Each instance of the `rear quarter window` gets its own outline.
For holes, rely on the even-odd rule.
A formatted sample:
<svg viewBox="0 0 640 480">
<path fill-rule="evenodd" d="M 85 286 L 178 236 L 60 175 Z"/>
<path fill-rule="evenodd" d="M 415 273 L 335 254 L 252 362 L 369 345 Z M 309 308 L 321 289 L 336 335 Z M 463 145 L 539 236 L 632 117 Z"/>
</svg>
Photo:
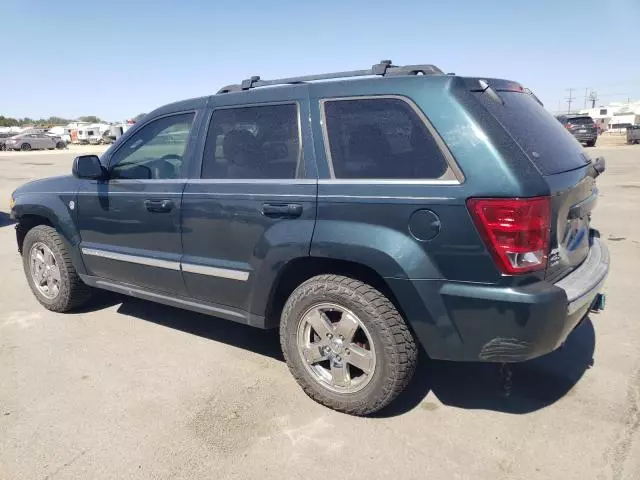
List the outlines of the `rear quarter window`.
<svg viewBox="0 0 640 480">
<path fill-rule="evenodd" d="M 339 179 L 439 179 L 444 177 L 455 180 L 445 157 L 436 140 L 419 114 L 407 101 L 399 98 L 379 97 L 381 98 L 329 99 L 324 101 L 323 106 L 326 123 L 326 134 L 334 178 Z"/>
<path fill-rule="evenodd" d="M 567 131 L 563 125 L 540 105 L 530 96 L 519 92 L 507 92 L 501 91 L 497 92 L 504 103 L 502 104 L 483 92 L 475 92 L 475 96 L 480 102 L 500 123 L 540 171 L 544 175 L 549 175 L 579 168 L 585 165 L 588 160 L 579 142 Z"/>
</svg>

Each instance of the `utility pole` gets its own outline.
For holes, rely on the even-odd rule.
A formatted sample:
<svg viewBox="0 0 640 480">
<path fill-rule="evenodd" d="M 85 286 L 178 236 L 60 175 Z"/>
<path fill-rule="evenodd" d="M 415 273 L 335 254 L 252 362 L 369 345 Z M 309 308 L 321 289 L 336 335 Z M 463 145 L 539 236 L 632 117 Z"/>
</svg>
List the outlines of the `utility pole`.
<svg viewBox="0 0 640 480">
<path fill-rule="evenodd" d="M 589 97 L 589 101 L 591 101 L 591 108 L 595 108 L 596 101 L 598 100 L 597 92 L 593 91 L 591 91 Z"/>
<path fill-rule="evenodd" d="M 588 92 L 588 88 L 585 88 L 584 102 L 583 107 L 585 110 L 587 107 L 587 102 Z"/>
<path fill-rule="evenodd" d="M 565 99 L 567 100 L 568 108 L 567 113 L 571 113 L 571 105 L 575 97 L 572 96 L 572 92 L 573 90 L 574 89 L 570 88 L 568 89 L 569 93 L 569 96 Z"/>
</svg>

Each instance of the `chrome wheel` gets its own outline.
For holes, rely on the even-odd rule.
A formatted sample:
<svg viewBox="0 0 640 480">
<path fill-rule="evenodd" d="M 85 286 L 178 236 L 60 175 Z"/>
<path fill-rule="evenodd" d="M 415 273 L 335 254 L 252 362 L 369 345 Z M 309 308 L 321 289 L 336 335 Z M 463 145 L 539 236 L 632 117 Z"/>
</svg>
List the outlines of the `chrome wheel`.
<svg viewBox="0 0 640 480">
<path fill-rule="evenodd" d="M 298 350 L 306 369 L 318 383 L 335 392 L 342 393 L 354 393 L 364 388 L 372 379 L 376 365 L 375 347 L 367 328 L 354 313 L 336 304 L 322 303 L 311 308 L 303 316 L 298 326 L 297 337 Z"/>
<path fill-rule="evenodd" d="M 61 280 L 60 271 L 52 251 L 48 246 L 41 242 L 35 242 L 31 248 L 30 253 L 30 271 L 33 282 L 39 292 L 48 299 L 53 299 L 57 297 L 60 290 Z"/>
</svg>

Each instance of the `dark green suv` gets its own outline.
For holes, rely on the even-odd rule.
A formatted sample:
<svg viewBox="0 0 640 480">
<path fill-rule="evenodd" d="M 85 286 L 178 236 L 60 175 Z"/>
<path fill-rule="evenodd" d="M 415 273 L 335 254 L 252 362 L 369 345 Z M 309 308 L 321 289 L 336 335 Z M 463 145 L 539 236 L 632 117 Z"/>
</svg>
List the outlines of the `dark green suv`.
<svg viewBox="0 0 640 480">
<path fill-rule="evenodd" d="M 603 160 L 590 161 L 577 141 L 516 82 L 449 75 L 430 65 L 398 66 L 385 61 L 366 70 L 266 81 L 254 77 L 207 97 L 186 100 L 159 108 L 133 127 L 101 156 L 76 157 L 72 175 L 29 183 L 13 193 L 12 215 L 17 221 L 17 240 L 29 286 L 41 304 L 62 313 L 87 301 L 94 286 L 263 328 L 280 328 L 283 353 L 294 376 L 308 395 L 331 408 L 358 415 L 374 412 L 390 403 L 407 385 L 415 369 L 419 343 L 432 359 L 513 363 L 543 355 L 557 348 L 588 312 L 603 307 L 601 292 L 610 264 L 607 249 L 590 226 L 590 214 L 597 201 L 596 177 L 604 170 Z"/>
</svg>

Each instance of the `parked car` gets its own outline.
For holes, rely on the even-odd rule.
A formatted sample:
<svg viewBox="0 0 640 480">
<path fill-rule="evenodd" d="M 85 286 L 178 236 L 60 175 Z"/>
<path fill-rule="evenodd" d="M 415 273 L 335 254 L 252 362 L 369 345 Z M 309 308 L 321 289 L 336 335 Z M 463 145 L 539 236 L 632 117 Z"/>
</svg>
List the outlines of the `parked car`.
<svg viewBox="0 0 640 480">
<path fill-rule="evenodd" d="M 61 134 L 57 134 L 49 132 L 47 132 L 46 135 L 52 138 L 56 141 L 56 148 L 61 149 L 62 149 L 66 148 L 69 143 L 70 143 L 71 139 L 70 135 L 65 133 Z"/>
<path fill-rule="evenodd" d="M 640 143 L 640 125 L 634 125 L 627 127 L 626 134 L 627 145 L 628 144 L 636 144 Z"/>
<path fill-rule="evenodd" d="M 578 115 L 560 115 L 556 117 L 560 123 L 562 123 L 565 127 L 579 142 L 584 143 L 587 147 L 592 147 L 596 145 L 598 134 L 598 130 L 594 121 L 590 116 Z"/>
<path fill-rule="evenodd" d="M 111 136 L 111 134 L 110 130 L 108 130 L 103 132 L 101 136 L 97 137 L 99 136 L 91 137 L 88 141 L 88 143 L 94 145 L 105 145 L 113 143 L 115 140 L 115 138 Z"/>
<path fill-rule="evenodd" d="M 6 150 L 6 141 L 10 138 L 17 134 L 10 132 L 2 132 L 4 133 L 0 133 L 0 151 L 2 151 Z"/>
<path fill-rule="evenodd" d="M 6 150 L 19 150 L 28 151 L 34 149 L 55 149 L 57 143 L 55 139 L 43 133 L 22 133 L 9 138 L 6 142 Z"/>
<path fill-rule="evenodd" d="M 361 416 L 385 407 L 407 386 L 416 366 L 419 344 L 433 359 L 510 363 L 538 357 L 556 349 L 587 315 L 604 307 L 601 291 L 609 268 L 609 252 L 589 222 L 598 196 L 595 178 L 605 170 L 602 158 L 591 161 L 557 121 L 515 81 L 447 75 L 432 65 L 399 67 L 383 61 L 367 70 L 265 81 L 257 77 L 223 88 L 216 95 L 177 102 L 157 109 L 127 131 L 99 158 L 93 154 L 75 158 L 71 176 L 40 180 L 22 186 L 12 194 L 11 216 L 17 221 L 17 241 L 28 283 L 37 300 L 47 309 L 64 313 L 87 302 L 93 286 L 262 328 L 279 328 L 283 354 L 294 377 L 309 396 L 331 408 Z"/>
</svg>

